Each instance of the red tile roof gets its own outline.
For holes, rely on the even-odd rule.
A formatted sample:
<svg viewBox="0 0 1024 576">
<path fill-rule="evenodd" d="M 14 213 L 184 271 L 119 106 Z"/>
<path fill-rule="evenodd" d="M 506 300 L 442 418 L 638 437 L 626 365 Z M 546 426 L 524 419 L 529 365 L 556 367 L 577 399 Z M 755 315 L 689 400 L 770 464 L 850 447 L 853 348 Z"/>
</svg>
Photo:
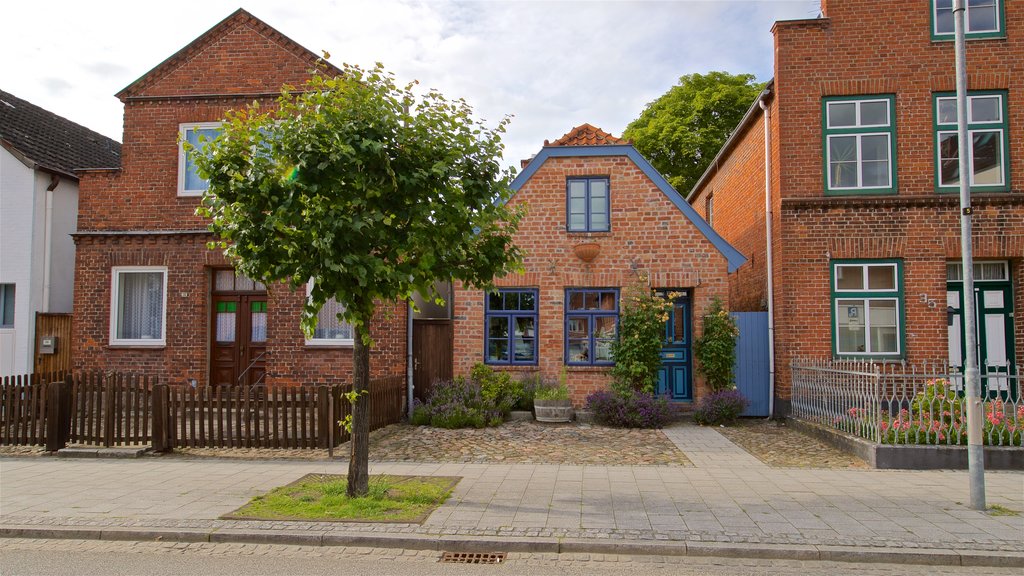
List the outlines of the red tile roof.
<svg viewBox="0 0 1024 576">
<path fill-rule="evenodd" d="M 545 141 L 544 146 L 567 146 L 627 144 L 627 141 L 612 135 L 602 130 L 587 123 L 585 123 L 572 129 L 554 142 Z"/>
</svg>

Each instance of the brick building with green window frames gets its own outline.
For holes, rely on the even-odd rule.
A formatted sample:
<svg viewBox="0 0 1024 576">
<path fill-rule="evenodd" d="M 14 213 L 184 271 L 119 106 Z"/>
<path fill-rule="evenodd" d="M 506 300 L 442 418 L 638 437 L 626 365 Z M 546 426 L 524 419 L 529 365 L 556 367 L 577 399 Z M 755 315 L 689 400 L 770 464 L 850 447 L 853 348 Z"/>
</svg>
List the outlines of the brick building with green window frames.
<svg viewBox="0 0 1024 576">
<path fill-rule="evenodd" d="M 714 196 L 714 228 L 750 259 L 728 279 L 731 310 L 764 310 L 770 302 L 775 321 L 776 411 L 786 412 L 790 395 L 789 364 L 792 358 L 836 358 L 917 363 L 944 360 L 955 370 L 963 363 L 962 283 L 958 195 L 960 178 L 969 177 L 972 193 L 974 254 L 978 272 L 979 340 L 981 370 L 1006 371 L 1024 363 L 1024 191 L 1020 185 L 1024 170 L 1024 3 L 1005 0 L 967 1 L 968 122 L 970 142 L 964 147 L 971 173 L 960 175 L 956 117 L 952 0 L 922 0 L 882 3 L 871 0 L 822 0 L 820 18 L 775 23 L 774 76 L 687 198 L 700 213 Z"/>
<path fill-rule="evenodd" d="M 453 356 L 454 374 L 465 375 L 477 362 L 522 376 L 536 374 L 556 381 L 564 369 L 573 402 L 580 407 L 589 393 L 610 386 L 611 344 L 617 337 L 623 290 L 642 276 L 652 288 L 680 294 L 673 313 L 670 347 L 673 352 L 657 388 L 659 393 L 676 402 L 693 402 L 707 392 L 699 378 L 694 377 L 690 336 L 701 334 L 701 318 L 714 297 L 727 297 L 727 275 L 746 259 L 714 231 L 630 144 L 585 123 L 545 147 L 525 164 L 512 186 L 516 192 L 510 202 L 529 205 L 515 240 L 526 252 L 525 273 L 496 279 L 497 290 L 491 294 L 455 285 L 453 300 L 454 347 Z"/>
</svg>

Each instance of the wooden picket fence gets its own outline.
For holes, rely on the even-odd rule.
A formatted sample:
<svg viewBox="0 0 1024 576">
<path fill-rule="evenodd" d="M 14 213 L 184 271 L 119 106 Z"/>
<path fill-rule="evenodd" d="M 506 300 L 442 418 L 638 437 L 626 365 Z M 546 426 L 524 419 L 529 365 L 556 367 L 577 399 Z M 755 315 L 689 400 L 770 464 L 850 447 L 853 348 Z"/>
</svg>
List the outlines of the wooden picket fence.
<svg viewBox="0 0 1024 576">
<path fill-rule="evenodd" d="M 166 450 L 177 447 L 256 448 L 332 448 L 350 438 L 339 423 L 352 409 L 344 394 L 352 389 L 350 385 L 282 387 L 199 387 L 159 384 L 155 378 L 138 375 L 103 373 L 57 374 L 50 375 L 28 375 L 4 378 L 0 384 L 0 444 L 46 445 L 47 450 L 58 450 L 69 443 L 102 446 L 152 445 L 155 450 Z M 403 420 L 406 386 L 404 375 L 374 379 L 370 384 L 370 430 Z"/>
<path fill-rule="evenodd" d="M 45 444 L 47 411 L 47 384 L 55 380 L 63 380 L 65 372 L 55 372 L 46 374 L 16 375 L 0 378 L 0 445 L 40 445 Z"/>
<path fill-rule="evenodd" d="M 332 448 L 348 440 L 350 435 L 338 423 L 351 412 L 351 405 L 344 395 L 351 390 L 351 385 L 335 386 L 320 385 L 269 388 L 169 386 L 165 399 L 157 400 L 167 405 L 166 442 L 169 447 L 268 448 L 298 449 L 309 448 Z M 372 380 L 370 387 L 370 430 L 402 421 L 406 383 L 403 375 Z"/>
</svg>

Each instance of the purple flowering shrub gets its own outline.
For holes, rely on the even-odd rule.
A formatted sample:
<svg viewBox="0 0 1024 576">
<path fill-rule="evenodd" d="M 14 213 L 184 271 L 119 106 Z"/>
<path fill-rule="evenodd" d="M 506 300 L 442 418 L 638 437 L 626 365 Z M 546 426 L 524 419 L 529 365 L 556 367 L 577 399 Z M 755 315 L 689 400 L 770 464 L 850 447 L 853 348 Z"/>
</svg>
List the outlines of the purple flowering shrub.
<svg viewBox="0 0 1024 576">
<path fill-rule="evenodd" d="M 410 421 L 413 425 L 427 425 L 449 429 L 473 427 L 480 428 L 499 425 L 503 420 L 502 411 L 491 401 L 484 397 L 480 385 L 471 379 L 458 377 L 451 381 L 437 381 L 425 403 L 415 401 Z"/>
<path fill-rule="evenodd" d="M 629 393 L 622 395 L 610 390 L 603 390 L 592 393 L 587 399 L 587 409 L 592 411 L 596 422 L 603 425 L 628 428 L 661 428 L 672 419 L 673 411 L 666 399 L 657 397 L 650 393 L 633 391 Z"/>
<path fill-rule="evenodd" d="M 705 425 L 731 424 L 736 422 L 740 415 L 745 409 L 748 403 L 747 399 L 736 390 L 723 390 L 715 392 L 701 399 L 694 413 L 694 419 L 698 424 Z"/>
</svg>

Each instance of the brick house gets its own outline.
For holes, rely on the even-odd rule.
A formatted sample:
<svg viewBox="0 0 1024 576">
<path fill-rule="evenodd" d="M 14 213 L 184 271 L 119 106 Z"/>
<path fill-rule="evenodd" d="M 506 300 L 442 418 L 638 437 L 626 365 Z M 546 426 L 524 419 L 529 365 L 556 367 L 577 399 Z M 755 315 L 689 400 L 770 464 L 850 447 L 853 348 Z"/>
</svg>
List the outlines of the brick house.
<svg viewBox="0 0 1024 576">
<path fill-rule="evenodd" d="M 564 368 L 574 404 L 581 405 L 589 393 L 609 386 L 610 342 L 616 337 L 622 291 L 643 274 L 653 289 L 680 293 L 667 325 L 663 367 L 658 392 L 676 401 L 692 401 L 705 393 L 701 382 L 694 380 L 690 347 L 694 337 L 700 336 L 703 313 L 715 297 L 727 298 L 727 276 L 744 262 L 744 257 L 712 230 L 632 145 L 585 123 L 544 148 L 528 162 L 511 186 L 516 191 L 510 203 L 528 203 L 528 210 L 514 241 L 526 251 L 525 274 L 497 279 L 498 293 L 490 294 L 455 285 L 453 303 L 454 333 L 454 373 L 466 374 L 475 363 L 483 362 L 497 369 L 557 378 Z"/>
<path fill-rule="evenodd" d="M 775 23 L 774 78 L 751 108 L 687 199 L 728 240 L 751 259 L 728 279 L 732 310 L 761 310 L 771 302 L 775 329 L 776 392 L 783 412 L 790 395 L 789 362 L 794 358 L 851 358 L 878 361 L 948 361 L 952 368 L 962 367 L 964 337 L 960 313 L 963 297 L 960 241 L 952 0 L 879 3 L 868 0 L 821 0 L 821 18 Z M 1024 5 L 1018 1 L 968 2 L 967 15 L 974 256 L 976 260 L 980 355 L 983 373 L 1006 372 L 1024 356 L 1024 193 L 1024 74 Z"/>
<path fill-rule="evenodd" d="M 194 213 L 206 183 L 198 177 L 180 142 L 214 134 L 226 111 L 257 101 L 271 107 L 283 84 L 302 86 L 319 57 L 243 10 L 237 11 L 116 94 L 124 104 L 124 146 L 120 168 L 82 172 L 78 223 L 73 332 L 75 368 L 143 372 L 173 383 L 266 384 L 328 383 L 350 380 L 352 330 L 335 318 L 337 304 L 327 303 L 314 338 L 307 340 L 299 327 L 299 315 L 307 293 L 282 286 L 265 286 L 235 273 L 220 252 L 206 248 L 212 238 L 205 221 Z M 370 360 L 373 375 L 406 372 L 406 304 L 394 304 L 391 316 L 370 329 L 377 342 Z"/>
</svg>

